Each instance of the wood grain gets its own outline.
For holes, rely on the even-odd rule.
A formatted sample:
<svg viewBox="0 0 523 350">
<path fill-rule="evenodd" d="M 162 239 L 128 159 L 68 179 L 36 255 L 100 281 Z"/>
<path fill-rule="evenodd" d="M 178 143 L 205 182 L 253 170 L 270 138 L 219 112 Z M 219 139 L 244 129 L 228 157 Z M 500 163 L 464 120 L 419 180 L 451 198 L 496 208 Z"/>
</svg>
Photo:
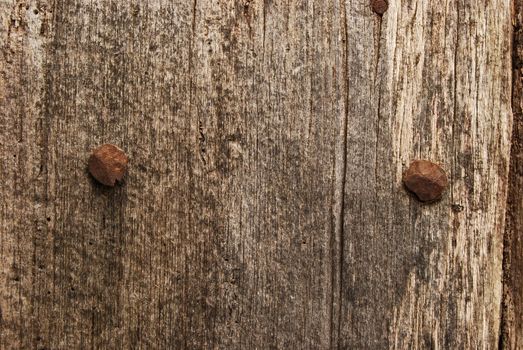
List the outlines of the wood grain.
<svg viewBox="0 0 523 350">
<path fill-rule="evenodd" d="M 408 349 L 497 348 L 499 339 L 502 284 L 502 250 L 511 129 L 511 9 L 507 1 L 391 1 L 383 17 L 374 14 L 368 0 L 278 0 L 24 1 L 0 0 L 0 102 L 0 229 L 0 349 Z M 440 203 L 423 206 L 404 190 L 400 178 L 411 160 L 422 158 L 444 165 L 451 187 Z M 131 159 L 124 183 L 112 189 L 101 186 L 89 177 L 86 167 L 90 150 L 104 142 L 119 145 Z"/>
</svg>

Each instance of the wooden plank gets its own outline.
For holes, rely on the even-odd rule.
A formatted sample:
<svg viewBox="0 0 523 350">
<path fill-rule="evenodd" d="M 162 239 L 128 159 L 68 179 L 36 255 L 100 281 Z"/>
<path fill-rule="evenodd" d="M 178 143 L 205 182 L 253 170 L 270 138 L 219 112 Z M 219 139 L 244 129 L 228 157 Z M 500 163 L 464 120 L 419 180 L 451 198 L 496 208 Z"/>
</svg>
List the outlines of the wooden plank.
<svg viewBox="0 0 523 350">
<path fill-rule="evenodd" d="M 27 270 L 22 281 L 9 282 L 14 286 L 2 289 L 4 319 L 13 332 L 2 334 L 4 347 L 87 348 L 282 348 L 329 348 L 331 340 L 331 274 L 332 266 L 331 235 L 338 211 L 332 201 L 336 196 L 335 157 L 344 114 L 340 64 L 342 47 L 338 45 L 340 10 L 335 4 L 316 6 L 299 1 L 291 6 L 283 2 L 251 3 L 201 1 L 153 2 L 147 5 L 136 3 L 56 2 L 53 10 L 53 33 L 42 70 L 46 72 L 43 102 L 47 153 L 42 184 L 30 184 L 47 195 L 41 209 L 50 215 L 42 234 L 24 229 L 29 216 L 17 206 L 7 206 L 2 219 L 10 224 L 16 215 L 18 227 L 2 232 L 17 248 L 16 257 Z M 131 160 L 128 178 L 122 188 L 106 189 L 93 182 L 85 172 L 85 163 L 90 149 L 107 141 L 126 149 Z M 22 177 L 9 165 L 5 193 Z M 35 249 L 18 237 L 24 231 L 28 240 L 43 237 Z M 36 206 L 29 189 L 15 196 Z M 21 116 L 5 112 L 3 122 L 16 123 Z M 19 292 L 27 295 L 27 300 L 11 301 Z M 45 272 L 38 271 L 34 262 L 45 265 Z M 33 140 L 26 140 L 18 147 L 23 148 Z M 1 153 L 7 156 L 10 144 Z M 6 202 L 14 202 L 14 194 Z"/>
<path fill-rule="evenodd" d="M 523 164 L 523 1 L 518 0 L 514 2 L 514 10 L 513 14 L 514 20 L 513 61 L 513 94 L 512 101 L 514 122 L 513 127 L 509 184 L 504 251 L 504 278 L 502 340 L 502 348 L 514 350 L 523 348 L 523 286 L 522 282 L 523 274 Z"/>
<path fill-rule="evenodd" d="M 508 1 L 390 1 L 389 9 L 382 18 L 372 14 L 366 1 L 347 1 L 348 127 L 341 277 L 340 347 L 350 349 L 465 349 L 497 347 L 500 315 L 502 244 L 511 119 L 510 106 L 510 7 Z M 437 161 L 447 170 L 452 186 L 442 201 L 433 205 L 422 205 L 406 194 L 401 185 L 402 174 L 411 160 L 420 158 Z"/>
<path fill-rule="evenodd" d="M 371 11 L 368 0 L 337 1 L 285 0 L 101 1 L 0 1 L 2 49 L 0 89 L 1 160 L 0 263 L 0 348 L 74 349 L 79 348 L 274 349 L 383 348 L 493 348 L 497 346 L 500 318 L 502 238 L 510 133 L 510 9 L 506 1 L 442 3 L 438 1 L 392 2 L 382 19 Z M 447 171 L 453 185 L 441 203 L 423 206 L 403 192 L 400 176 L 410 160 L 420 157 L 439 161 Z M 85 171 L 89 150 L 107 141 L 124 148 L 132 161 L 124 185 L 110 190 L 95 183 Z"/>
</svg>

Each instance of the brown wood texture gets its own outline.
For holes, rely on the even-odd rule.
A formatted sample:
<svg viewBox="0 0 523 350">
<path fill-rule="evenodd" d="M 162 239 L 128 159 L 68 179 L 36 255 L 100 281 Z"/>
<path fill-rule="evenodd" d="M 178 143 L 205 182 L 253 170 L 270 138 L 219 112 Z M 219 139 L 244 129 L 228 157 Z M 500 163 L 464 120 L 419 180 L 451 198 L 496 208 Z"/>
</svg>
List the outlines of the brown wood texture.
<svg viewBox="0 0 523 350">
<path fill-rule="evenodd" d="M 514 0 L 514 7 L 513 75 L 513 127 L 508 197 L 507 205 L 506 228 L 504 251 L 504 285 L 502 319 L 502 348 L 513 350 L 523 349 L 523 0 Z"/>
<path fill-rule="evenodd" d="M 0 230 L 0 349 L 496 349 L 500 343 L 503 239 L 511 137 L 511 65 L 512 9 L 509 1 L 393 0 L 382 17 L 372 11 L 369 0 L 153 0 L 147 1 L 97 0 L 0 0 Z M 449 177 L 449 190 L 437 204 L 421 204 L 402 187 L 402 174 L 413 159 L 428 159 L 442 165 Z M 87 174 L 87 160 L 92 149 L 106 142 L 119 146 L 129 155 L 129 170 L 123 184 L 114 188 L 101 187 Z"/>
</svg>

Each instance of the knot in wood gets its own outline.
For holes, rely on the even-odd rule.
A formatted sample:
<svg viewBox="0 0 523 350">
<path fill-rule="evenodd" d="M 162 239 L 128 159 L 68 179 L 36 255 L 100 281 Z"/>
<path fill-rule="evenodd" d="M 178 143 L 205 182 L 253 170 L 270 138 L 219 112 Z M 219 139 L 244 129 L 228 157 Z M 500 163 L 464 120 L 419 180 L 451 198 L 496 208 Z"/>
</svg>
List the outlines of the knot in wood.
<svg viewBox="0 0 523 350">
<path fill-rule="evenodd" d="M 388 7 L 388 1 L 386 0 L 371 0 L 371 4 L 372 10 L 376 13 L 381 16 L 382 15 L 387 11 Z"/>
<path fill-rule="evenodd" d="M 99 182 L 107 186 L 114 186 L 116 182 L 122 180 L 127 170 L 128 158 L 123 150 L 112 144 L 105 144 L 93 150 L 88 162 L 88 169 L 92 176 Z"/>
<path fill-rule="evenodd" d="M 427 202 L 435 201 L 441 197 L 448 185 L 448 180 L 445 171 L 438 165 L 432 162 L 425 160 L 414 160 L 403 176 L 403 181 L 406 187 L 418 197 L 420 201 Z"/>
</svg>

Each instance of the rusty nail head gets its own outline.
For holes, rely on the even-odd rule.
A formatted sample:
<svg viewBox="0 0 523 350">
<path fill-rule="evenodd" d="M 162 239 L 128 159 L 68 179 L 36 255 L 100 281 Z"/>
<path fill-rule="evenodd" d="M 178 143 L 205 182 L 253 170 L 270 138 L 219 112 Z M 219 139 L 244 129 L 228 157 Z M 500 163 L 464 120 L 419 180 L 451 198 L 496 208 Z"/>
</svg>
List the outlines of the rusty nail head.
<svg viewBox="0 0 523 350">
<path fill-rule="evenodd" d="M 105 144 L 93 150 L 88 162 L 88 169 L 91 175 L 99 182 L 107 186 L 114 186 L 116 182 L 122 180 L 127 170 L 128 158 L 123 150 L 112 144 Z"/>
<path fill-rule="evenodd" d="M 388 7 L 388 0 L 371 0 L 371 2 L 372 10 L 376 13 L 381 16 L 382 15 L 387 11 Z"/>
<path fill-rule="evenodd" d="M 406 172 L 403 175 L 403 181 L 406 187 L 417 196 L 420 201 L 427 202 L 431 202 L 440 198 L 448 185 L 448 180 L 445 172 L 438 164 L 425 160 L 415 160 L 410 165 Z"/>
</svg>

